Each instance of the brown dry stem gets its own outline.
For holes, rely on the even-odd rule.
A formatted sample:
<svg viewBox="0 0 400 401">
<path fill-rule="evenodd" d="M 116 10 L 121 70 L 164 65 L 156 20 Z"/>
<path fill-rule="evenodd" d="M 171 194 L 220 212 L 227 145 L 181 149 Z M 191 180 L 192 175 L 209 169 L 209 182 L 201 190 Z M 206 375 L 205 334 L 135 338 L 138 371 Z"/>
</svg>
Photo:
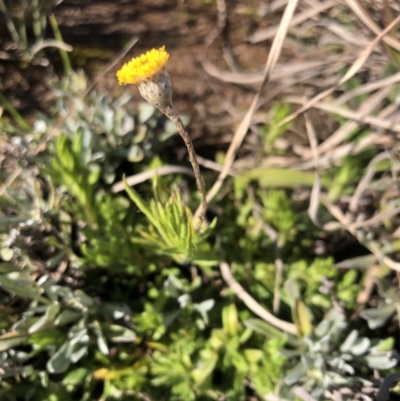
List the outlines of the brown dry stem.
<svg viewBox="0 0 400 401">
<path fill-rule="evenodd" d="M 196 181 L 197 186 L 201 197 L 201 203 L 199 207 L 200 211 L 197 216 L 198 220 L 195 225 L 195 230 L 197 231 L 201 228 L 202 224 L 205 219 L 205 215 L 208 207 L 204 182 L 202 177 L 199 164 L 196 155 L 193 144 L 189 135 L 178 113 L 173 106 L 169 106 L 165 108 L 160 110 L 173 122 L 182 138 L 187 148 L 189 154 L 189 158 L 193 169 Z"/>
<path fill-rule="evenodd" d="M 220 262 L 220 268 L 221 274 L 225 281 L 233 292 L 237 295 L 252 312 L 268 323 L 277 328 L 289 334 L 295 335 L 299 334 L 296 325 L 280 319 L 275 316 L 270 312 L 258 303 L 251 295 L 247 293 L 244 289 L 236 280 L 233 276 L 229 266 L 226 262 Z"/>
</svg>

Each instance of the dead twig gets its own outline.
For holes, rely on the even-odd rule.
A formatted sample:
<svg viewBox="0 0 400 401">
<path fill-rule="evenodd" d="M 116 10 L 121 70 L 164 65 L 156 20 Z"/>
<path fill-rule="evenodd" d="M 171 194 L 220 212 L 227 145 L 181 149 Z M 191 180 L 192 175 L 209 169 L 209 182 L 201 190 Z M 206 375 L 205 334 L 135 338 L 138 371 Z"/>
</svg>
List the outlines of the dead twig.
<svg viewBox="0 0 400 401">
<path fill-rule="evenodd" d="M 356 229 L 357 225 L 351 223 L 337 206 L 332 204 L 326 197 L 321 197 L 321 201 L 330 213 L 338 220 L 341 225 L 341 228 L 344 228 L 348 231 L 364 246 L 376 257 L 378 261 L 385 264 L 390 268 L 400 273 L 400 263 L 396 262 L 384 254 L 376 243 L 377 242 L 373 241 L 365 240 Z M 336 224 L 328 223 L 324 225 L 324 229 L 329 231 L 338 229 L 339 228 Z M 400 209 L 396 212 L 399 213 Z"/>
<path fill-rule="evenodd" d="M 308 211 L 310 218 L 317 227 L 320 227 L 321 225 L 318 220 L 317 216 L 319 205 L 319 197 L 321 190 L 321 184 L 320 173 L 318 163 L 318 149 L 317 151 L 318 144 L 317 139 L 314 128 L 310 119 L 309 118 L 307 113 L 304 113 L 305 120 L 306 124 L 306 129 L 308 137 L 310 143 L 311 151 L 313 156 L 315 172 L 315 179 L 311 193 L 310 197 L 310 201 Z"/>
<path fill-rule="evenodd" d="M 250 310 L 262 319 L 268 323 L 281 330 L 289 334 L 297 335 L 298 331 L 296 326 L 292 323 L 287 322 L 280 319 L 276 317 L 263 307 L 253 298 L 247 293 L 244 289 L 235 279 L 232 274 L 228 264 L 225 262 L 220 262 L 220 268 L 221 274 L 223 278 L 230 288 L 245 304 Z"/>
<path fill-rule="evenodd" d="M 165 165 L 160 167 L 147 170 L 143 172 L 127 177 L 126 180 L 128 186 L 134 186 L 146 181 L 156 176 L 162 176 L 172 174 L 183 174 L 193 176 L 194 174 L 193 170 L 187 167 L 181 166 Z M 114 194 L 125 190 L 123 181 L 120 181 L 112 185 L 111 190 Z"/>
</svg>

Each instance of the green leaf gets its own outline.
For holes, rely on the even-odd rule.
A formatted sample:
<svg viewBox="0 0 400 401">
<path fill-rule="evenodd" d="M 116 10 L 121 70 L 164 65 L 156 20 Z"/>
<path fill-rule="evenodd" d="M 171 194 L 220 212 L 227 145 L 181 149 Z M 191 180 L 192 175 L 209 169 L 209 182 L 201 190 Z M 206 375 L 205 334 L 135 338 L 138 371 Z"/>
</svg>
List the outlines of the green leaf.
<svg viewBox="0 0 400 401">
<path fill-rule="evenodd" d="M 210 349 L 205 349 L 200 352 L 200 362 L 196 365 L 199 365 L 191 372 L 191 376 L 198 385 L 203 383 L 206 379 L 210 377 L 215 368 L 218 361 L 218 354 L 214 351 Z"/>
<path fill-rule="evenodd" d="M 387 355 L 370 355 L 365 357 L 368 364 L 368 366 L 372 369 L 385 370 L 390 369 L 397 365 L 398 361 L 394 358 L 393 359 L 391 358 Z"/>
<path fill-rule="evenodd" d="M 349 352 L 358 338 L 358 331 L 356 330 L 352 330 L 343 343 L 340 348 L 341 353 L 345 353 Z"/>
<path fill-rule="evenodd" d="M 249 180 L 257 180 L 263 188 L 292 188 L 302 186 L 312 187 L 315 180 L 315 174 L 301 171 L 298 170 L 273 168 L 256 168 L 241 174 L 240 178 L 245 178 Z"/>
<path fill-rule="evenodd" d="M 396 311 L 395 305 L 391 304 L 385 305 L 384 303 L 383 305 L 379 305 L 379 307 L 375 309 L 367 309 L 360 312 L 360 316 L 366 320 L 367 320 L 368 325 L 371 329 L 375 329 L 380 327 L 384 325 L 388 320 Z"/>
<path fill-rule="evenodd" d="M 68 385 L 76 386 L 84 382 L 84 381 L 87 377 L 89 373 L 88 369 L 84 368 L 78 368 L 74 370 L 73 370 L 66 375 L 62 381 L 63 386 L 70 386 Z"/>
<path fill-rule="evenodd" d="M 277 329 L 273 326 L 263 320 L 254 318 L 255 319 L 249 319 L 244 322 L 244 325 L 249 328 L 258 333 L 265 335 L 268 339 L 276 337 L 280 338 L 283 335 L 281 331 Z"/>
<path fill-rule="evenodd" d="M 38 299 L 43 291 L 34 285 L 32 281 L 24 280 L 15 280 L 11 279 L 5 275 L 0 275 L 0 285 L 3 289 L 12 294 L 18 295 L 25 298 Z"/>
<path fill-rule="evenodd" d="M 126 180 L 125 176 L 124 175 L 123 180 L 125 190 L 130 198 L 136 205 L 139 209 L 155 227 L 158 227 L 158 223 L 154 217 L 150 209 L 146 204 L 146 203 L 134 189 L 130 187 L 129 186 Z"/>
<path fill-rule="evenodd" d="M 104 355 L 109 355 L 109 350 L 106 339 L 105 339 L 99 324 L 96 320 L 94 323 L 93 321 L 93 326 L 97 339 L 97 343 L 99 351 Z"/>
<path fill-rule="evenodd" d="M 56 374 L 65 372 L 69 368 L 70 364 L 70 357 L 72 349 L 69 342 L 67 341 L 56 351 L 47 363 L 47 369 L 49 373 Z"/>
<path fill-rule="evenodd" d="M 361 337 L 363 338 L 360 338 L 356 341 L 351 350 L 351 353 L 356 356 L 360 356 L 365 354 L 369 349 L 371 345 L 371 341 L 367 338 L 365 337 Z"/>
<path fill-rule="evenodd" d="M 239 327 L 238 315 L 237 312 L 236 305 L 232 303 L 228 306 L 224 307 L 222 311 L 222 318 L 224 331 L 231 336 L 235 336 L 237 334 Z"/>
<path fill-rule="evenodd" d="M 65 309 L 61 311 L 61 312 L 56 318 L 54 322 L 55 326 L 62 326 L 73 322 L 81 318 L 83 313 L 77 312 L 69 309 Z"/>
<path fill-rule="evenodd" d="M 305 304 L 300 300 L 296 300 L 295 307 L 295 313 L 297 325 L 300 332 L 305 336 L 311 334 L 313 328 L 309 312 Z"/>
<path fill-rule="evenodd" d="M 8 332 L 1 336 L 0 337 L 0 352 L 5 351 L 9 349 L 17 346 L 24 343 L 28 337 L 28 336 L 20 334 L 16 332 Z"/>
<path fill-rule="evenodd" d="M 28 333 L 31 334 L 53 323 L 56 317 L 60 310 L 60 308 L 59 304 L 51 304 L 43 316 L 39 319 L 29 328 Z"/>
<path fill-rule="evenodd" d="M 81 305 L 84 307 L 89 309 L 95 306 L 95 303 L 93 299 L 87 295 L 81 290 L 80 291 L 79 289 L 74 292 L 76 299 L 79 303 Z"/>
<path fill-rule="evenodd" d="M 104 325 L 103 328 L 104 334 L 105 334 L 107 338 L 114 342 L 127 342 L 127 343 L 135 341 L 137 337 L 134 331 L 122 326 L 114 324 L 109 324 L 111 325 Z"/>
<path fill-rule="evenodd" d="M 0 94 L 0 103 L 10 114 L 22 130 L 23 130 L 28 133 L 32 131 L 32 129 L 29 125 L 17 110 L 8 100 L 1 92 Z"/>
<path fill-rule="evenodd" d="M 285 375 L 284 382 L 287 384 L 292 385 L 296 383 L 300 380 L 307 376 L 307 370 L 306 366 L 304 366 L 302 362 L 300 362 L 294 367 Z"/>
<path fill-rule="evenodd" d="M 0 263 L 0 274 L 5 274 L 17 271 L 19 270 L 17 266 L 16 266 L 11 263 Z"/>
<path fill-rule="evenodd" d="M 79 361 L 83 356 L 87 354 L 88 348 L 89 347 L 85 344 L 78 344 L 74 346 L 72 352 L 71 350 L 70 361 L 73 363 L 75 363 Z"/>
<path fill-rule="evenodd" d="M 246 359 L 250 364 L 251 365 L 256 364 L 260 361 L 262 360 L 264 352 L 262 350 L 254 349 L 246 349 L 248 350 L 244 350 L 244 355 Z"/>
<path fill-rule="evenodd" d="M 393 349 L 394 345 L 394 339 L 393 337 L 389 337 L 387 338 L 382 340 L 375 346 L 374 346 L 373 350 L 375 350 L 379 352 L 385 352 L 390 351 Z"/>
</svg>

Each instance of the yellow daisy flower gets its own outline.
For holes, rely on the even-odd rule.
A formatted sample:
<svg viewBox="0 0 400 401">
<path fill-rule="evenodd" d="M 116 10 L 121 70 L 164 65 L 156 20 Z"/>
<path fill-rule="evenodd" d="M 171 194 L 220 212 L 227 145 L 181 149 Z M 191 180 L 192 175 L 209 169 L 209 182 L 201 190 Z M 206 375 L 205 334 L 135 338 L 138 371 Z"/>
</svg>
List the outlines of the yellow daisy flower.
<svg viewBox="0 0 400 401">
<path fill-rule="evenodd" d="M 153 49 L 138 57 L 134 58 L 123 66 L 117 73 L 117 77 L 120 84 L 134 84 L 138 86 L 139 91 L 143 98 L 147 100 L 151 104 L 164 112 L 168 109 L 172 108 L 172 85 L 168 74 L 165 68 L 165 65 L 170 57 L 164 46 L 159 49 Z"/>
<path fill-rule="evenodd" d="M 124 64 L 122 68 L 117 73 L 117 77 L 120 84 L 133 84 L 137 85 L 159 73 L 165 66 L 169 58 L 169 56 L 164 46 L 159 49 L 153 49 L 138 57 L 133 58 L 132 60 Z"/>
</svg>

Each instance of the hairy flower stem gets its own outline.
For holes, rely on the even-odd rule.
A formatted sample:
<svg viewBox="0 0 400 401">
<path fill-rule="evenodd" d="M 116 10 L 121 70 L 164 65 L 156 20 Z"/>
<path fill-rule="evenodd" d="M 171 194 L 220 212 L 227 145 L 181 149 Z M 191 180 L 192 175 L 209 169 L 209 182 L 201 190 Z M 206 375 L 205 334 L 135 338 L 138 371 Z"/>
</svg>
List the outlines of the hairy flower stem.
<svg viewBox="0 0 400 401">
<path fill-rule="evenodd" d="M 201 173 L 192 141 L 179 115 L 172 105 L 167 107 L 160 109 L 175 125 L 185 144 L 188 150 L 189 156 L 190 161 L 193 169 L 196 181 L 197 186 L 200 193 L 201 199 L 201 207 L 200 212 L 198 216 L 198 220 L 195 225 L 195 230 L 198 231 L 201 227 L 204 220 L 208 205 L 207 204 L 206 194 L 204 182 Z"/>
<path fill-rule="evenodd" d="M 196 222 L 194 227 L 195 231 L 199 231 L 205 218 L 207 207 L 207 202 L 205 188 L 199 165 L 197 159 L 193 144 L 188 133 L 185 128 L 179 115 L 173 106 L 172 101 L 172 84 L 168 73 L 165 68 L 169 56 L 164 47 L 157 49 L 153 49 L 142 55 L 133 59 L 124 65 L 117 73 L 117 77 L 120 84 L 132 84 L 137 85 L 141 96 L 151 104 L 156 107 L 173 122 L 182 138 L 188 150 L 190 160 L 196 180 L 197 186 L 201 196 L 201 204 L 193 219 Z"/>
</svg>

